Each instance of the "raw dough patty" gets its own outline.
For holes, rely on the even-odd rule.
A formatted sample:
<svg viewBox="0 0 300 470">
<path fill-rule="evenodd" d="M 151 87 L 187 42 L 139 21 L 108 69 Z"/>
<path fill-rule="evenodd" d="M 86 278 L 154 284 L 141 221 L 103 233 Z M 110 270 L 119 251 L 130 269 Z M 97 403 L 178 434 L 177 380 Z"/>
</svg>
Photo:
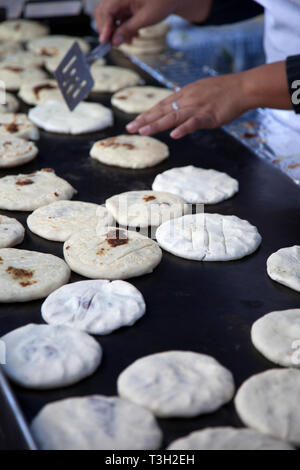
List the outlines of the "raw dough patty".
<svg viewBox="0 0 300 470">
<path fill-rule="evenodd" d="M 36 68 L 22 67 L 18 65 L 12 65 L 3 63 L 0 63 L 0 80 L 4 82 L 7 90 L 10 91 L 18 91 L 21 87 L 25 86 L 29 83 L 36 82 L 44 80 L 47 76 L 45 72 L 40 69 Z M 20 93 L 19 95 L 23 100 L 23 101 L 27 102 Z"/>
<path fill-rule="evenodd" d="M 48 101 L 45 103 L 41 104 L 30 110 L 29 117 L 35 124 L 46 131 L 67 134 L 80 134 L 99 131 L 113 125 L 113 114 L 111 110 L 98 103 L 82 102 L 77 106 L 73 112 L 69 110 L 64 102 L 54 101 Z"/>
<path fill-rule="evenodd" d="M 49 31 L 49 28 L 45 25 L 34 21 L 22 19 L 16 20 L 9 20 L 5 21 L 0 24 L 0 38 L 2 39 L 16 41 L 20 42 L 24 42 L 28 40 L 46 35 Z"/>
<path fill-rule="evenodd" d="M 30 105 L 35 105 L 42 104 L 50 100 L 63 101 L 63 97 L 59 88 L 57 81 L 52 79 L 41 77 L 36 80 L 33 76 L 33 79 L 22 84 L 18 96 L 26 103 Z"/>
<path fill-rule="evenodd" d="M 93 281 L 83 281 L 66 285 L 51 294 L 42 305 L 42 317 L 47 323 L 57 325 L 62 324 L 97 335 L 100 334 L 108 334 L 117 329 L 124 326 L 131 326 L 140 318 L 144 315 L 146 306 L 142 294 L 132 285 L 124 281 L 118 281 L 97 280 Z"/>
<path fill-rule="evenodd" d="M 296 349 L 300 347 L 298 343 L 300 339 L 300 309 L 296 309 L 292 310 L 278 311 L 267 314 L 253 324 L 251 334 L 252 342 L 258 351 L 268 359 L 276 364 L 286 367 L 300 367 L 300 361 L 299 361 Z"/>
<path fill-rule="evenodd" d="M 300 292 L 300 246 L 292 246 L 294 247 L 283 248 L 274 253 L 268 258 L 267 263 L 267 271 L 269 276 L 275 281 L 299 292 Z"/>
<path fill-rule="evenodd" d="M 173 92 L 164 88 L 155 87 L 147 86 L 141 86 L 135 87 L 126 88 L 120 91 L 113 95 L 112 100 L 112 105 L 127 113 L 131 113 L 133 114 L 145 112 L 157 104 L 162 100 L 170 96 Z"/>
<path fill-rule="evenodd" d="M 99 141 L 94 144 L 90 153 L 91 157 L 105 164 L 113 166 L 117 166 L 125 168 L 140 169 L 154 166 L 160 163 L 169 157 L 169 150 L 167 145 L 154 138 L 145 136 L 133 135 L 119 135 L 119 136 L 107 138 Z"/>
<path fill-rule="evenodd" d="M 0 248 L 7 248 L 12 247 L 19 244 L 24 240 L 25 230 L 21 223 L 20 223 L 15 219 L 0 215 Z"/>
<path fill-rule="evenodd" d="M 80 398 L 73 398 L 55 402 L 45 406 L 32 422 L 31 430 L 39 448 L 43 450 L 146 450 L 154 450 L 160 447 L 162 440 L 162 434 L 152 414 L 148 411 L 131 403 L 116 397 L 109 397 L 97 395 Z"/>
<path fill-rule="evenodd" d="M 216 214 L 201 213 L 194 215 L 189 215 L 168 221 L 161 225 L 156 232 L 156 237 L 159 245 L 167 251 L 177 256 L 188 259 L 199 261 L 227 261 L 240 259 L 255 252 L 261 243 L 261 237 L 256 227 L 250 224 L 250 223 L 235 216 L 227 216 Z"/>
<path fill-rule="evenodd" d="M 300 371 L 293 369 L 273 369 L 263 373 L 253 376 L 245 382 L 239 389 L 235 399 L 236 410 L 244 424 L 250 427 L 288 442 L 296 446 L 300 446 L 300 410 L 298 405 L 299 401 L 300 387 Z"/>
<path fill-rule="evenodd" d="M 137 85 L 142 81 L 140 76 L 135 72 L 129 69 L 124 68 L 115 66 L 100 66 L 97 64 L 92 64 L 91 71 L 95 84 L 92 91 L 97 92 L 111 92 L 113 93 L 123 88 L 132 86 Z"/>
<path fill-rule="evenodd" d="M 27 225 L 32 232 L 46 239 L 55 241 L 64 242 L 72 235 L 78 231 L 88 228 L 96 229 L 99 226 L 107 227 L 112 225 L 114 218 L 110 215 L 105 207 L 95 204 L 77 201 L 57 201 L 53 203 L 36 209 L 27 219 Z"/>
<path fill-rule="evenodd" d="M 213 412 L 232 399 L 235 390 L 232 374 L 222 366 L 212 357 L 198 353 L 183 351 L 169 351 L 144 357 L 136 361 L 121 373 L 118 379 L 118 392 L 120 396 L 148 409 L 161 418 L 175 417 L 193 417 L 201 414 Z"/>
<path fill-rule="evenodd" d="M 27 43 L 27 48 L 35 54 L 35 55 L 43 57 L 45 59 L 53 58 L 59 55 L 63 58 L 62 55 L 67 52 L 72 45 L 77 42 L 84 53 L 88 53 L 90 49 L 89 44 L 83 39 L 78 37 L 61 35 L 51 35 L 38 38 L 32 40 Z"/>
<path fill-rule="evenodd" d="M 32 140 L 39 140 L 39 132 L 35 125 L 31 121 L 26 114 L 18 113 L 10 113 L 6 113 L 0 114 L 0 138 L 13 137 L 17 137 Z"/>
<path fill-rule="evenodd" d="M 22 139 L 15 137 L 0 138 L 0 168 L 7 168 L 19 166 L 29 162 L 33 160 L 37 156 L 38 152 L 36 145 L 32 142 Z"/>
<path fill-rule="evenodd" d="M 1 338 L 6 347 L 6 364 L 3 369 L 7 376 L 12 380 L 23 387 L 35 389 L 51 389 L 71 385 L 93 374 L 101 362 L 102 350 L 100 346 L 92 337 L 85 333 L 68 327 L 48 325 L 29 324 L 12 331 Z"/>
<path fill-rule="evenodd" d="M 20 50 L 6 54 L 3 58 L 1 63 L 14 66 L 19 66 L 23 68 L 33 68 L 42 67 L 44 62 L 43 58 L 37 56 L 31 52 L 23 50 Z"/>
<path fill-rule="evenodd" d="M 19 102 L 15 97 L 14 95 L 10 93 L 6 93 L 6 103 L 4 104 L 0 104 L 0 113 L 15 113 L 19 108 Z"/>
<path fill-rule="evenodd" d="M 71 269 L 77 273 L 92 279 L 126 279 L 151 273 L 160 262 L 162 257 L 162 252 L 158 245 L 152 240 L 135 232 L 111 227 L 107 229 L 87 230 L 77 233 L 64 243 L 64 256 Z"/>
<path fill-rule="evenodd" d="M 295 449 L 288 444 L 259 432 L 249 429 L 225 427 L 221 427 L 217 428 L 207 428 L 203 430 L 194 432 L 182 438 L 176 440 L 168 446 L 168 450 L 253 450 L 269 450 L 293 450 Z"/>
<path fill-rule="evenodd" d="M 48 254 L 11 248 L 0 249 L 0 302 L 21 302 L 44 298 L 52 292 L 68 282 L 70 275 L 70 270 L 63 260 L 55 256 Z"/>
<path fill-rule="evenodd" d="M 32 211 L 40 207 L 51 203 L 57 200 L 67 200 L 73 197 L 76 191 L 68 182 L 63 179 L 58 177 L 52 169 L 45 169 L 29 174 L 11 175 L 0 178 L 0 209 L 9 210 Z"/>
<path fill-rule="evenodd" d="M 185 206 L 184 200 L 178 196 L 173 195 L 165 192 L 143 191 L 130 191 L 112 197 L 106 200 L 106 207 L 113 217 L 117 220 L 120 225 L 144 228 L 150 226 L 159 226 L 164 222 L 172 218 L 178 218 L 184 214 Z"/>
<path fill-rule="evenodd" d="M 156 176 L 151 189 L 158 191 L 166 191 L 177 195 L 183 198 L 186 202 L 196 204 L 196 203 L 215 204 L 227 199 L 231 197 L 238 192 L 239 186 L 238 181 L 232 178 L 228 174 L 212 170 L 208 170 L 199 168 L 192 166 L 185 166 L 187 167 L 174 168 Z"/>
</svg>

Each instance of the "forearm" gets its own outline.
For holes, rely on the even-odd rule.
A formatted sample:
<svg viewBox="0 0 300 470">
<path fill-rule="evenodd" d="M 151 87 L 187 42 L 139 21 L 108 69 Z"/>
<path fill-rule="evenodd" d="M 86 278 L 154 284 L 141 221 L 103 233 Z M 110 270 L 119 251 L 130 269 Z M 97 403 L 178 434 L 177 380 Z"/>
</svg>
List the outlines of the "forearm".
<svg viewBox="0 0 300 470">
<path fill-rule="evenodd" d="M 213 4 L 213 0 L 178 0 L 177 3 L 178 5 L 175 10 L 174 13 L 192 22 L 199 23 L 206 21 L 210 14 Z"/>
<path fill-rule="evenodd" d="M 242 98 L 245 102 L 245 110 L 250 109 L 254 109 L 260 107 L 283 109 L 287 110 L 292 109 L 292 105 L 289 92 L 285 61 L 282 61 L 258 67 L 242 73 L 240 74 L 242 91 Z"/>
</svg>

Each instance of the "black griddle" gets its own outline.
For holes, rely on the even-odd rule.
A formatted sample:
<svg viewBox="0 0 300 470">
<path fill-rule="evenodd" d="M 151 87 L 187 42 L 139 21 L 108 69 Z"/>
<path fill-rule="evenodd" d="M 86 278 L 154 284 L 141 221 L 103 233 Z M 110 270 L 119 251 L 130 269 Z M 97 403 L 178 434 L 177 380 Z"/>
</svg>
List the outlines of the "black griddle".
<svg viewBox="0 0 300 470">
<path fill-rule="evenodd" d="M 149 354 L 170 350 L 189 350 L 211 355 L 232 371 L 237 388 L 250 376 L 275 366 L 262 357 L 251 344 L 250 329 L 253 322 L 263 315 L 274 310 L 300 307 L 300 294 L 274 282 L 266 274 L 266 260 L 269 255 L 280 248 L 300 243 L 300 189 L 286 176 L 268 163 L 263 161 L 221 130 L 202 131 L 175 142 L 165 132 L 157 137 L 170 146 L 171 158 L 152 169 L 130 170 L 106 166 L 89 158 L 89 152 L 94 142 L 102 138 L 123 133 L 131 117 L 115 109 L 115 124 L 113 128 L 100 132 L 78 136 L 52 134 L 41 131 L 38 158 L 33 162 L 10 171 L 0 171 L 0 177 L 10 174 L 29 173 L 42 168 L 51 167 L 79 191 L 74 199 L 102 204 L 108 197 L 125 191 L 150 189 L 155 176 L 159 173 L 173 167 L 192 165 L 224 171 L 240 181 L 240 192 L 233 198 L 217 205 L 206 206 L 206 212 L 237 216 L 257 226 L 263 238 L 262 244 L 256 253 L 240 261 L 203 263 L 185 260 L 164 252 L 162 261 L 152 274 L 130 280 L 144 295 L 147 306 L 146 315 L 132 327 L 121 329 L 108 336 L 97 337 L 104 349 L 103 363 L 94 375 L 74 386 L 50 391 L 31 391 L 11 384 L 12 392 L 16 397 L 28 423 L 48 403 L 65 398 L 94 394 L 115 395 L 117 376 L 135 360 Z M 242 426 L 231 402 L 215 413 L 191 419 L 160 419 L 159 423 L 164 433 L 164 446 L 187 433 L 210 426 Z M 31 322 L 42 323 L 40 312 L 42 300 L 27 303 L 0 304 L 0 336 Z M 28 437 L 20 425 L 20 414 L 6 399 L 9 413 L 0 413 L 0 430 L 6 437 L 3 447 L 18 449 L 29 447 Z M 63 257 L 62 243 L 48 242 L 27 230 L 25 240 L 18 248 L 49 253 Z M 0 211 L 4 215 L 15 217 L 25 225 L 29 213 Z M 96 97 L 104 104 L 109 105 L 109 96 L 104 95 Z M 3 389 L 0 382 L 2 397 L 8 397 L 8 391 Z M 82 280 L 80 276 L 73 274 L 71 282 Z"/>
</svg>

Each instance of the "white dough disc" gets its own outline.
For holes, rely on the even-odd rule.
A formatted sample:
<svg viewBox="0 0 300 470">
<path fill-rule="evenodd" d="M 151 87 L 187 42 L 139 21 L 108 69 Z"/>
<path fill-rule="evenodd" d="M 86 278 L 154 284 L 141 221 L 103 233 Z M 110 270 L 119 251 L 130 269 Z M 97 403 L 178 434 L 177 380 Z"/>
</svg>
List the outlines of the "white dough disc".
<svg viewBox="0 0 300 470">
<path fill-rule="evenodd" d="M 99 344 L 90 336 L 86 333 L 64 326 L 29 324 L 12 331 L 1 338 L 6 347 L 6 363 L 3 367 L 5 374 L 12 380 L 25 388 L 40 389 L 50 389 L 72 385 L 93 374 L 101 362 L 102 350 Z"/>
<path fill-rule="evenodd" d="M 139 42 L 138 39 L 132 41 L 132 44 L 123 43 L 119 47 L 120 50 L 128 54 L 139 56 L 150 55 L 156 55 L 161 53 L 166 50 L 166 45 L 165 41 L 160 40 L 155 42 L 153 41 L 147 43 L 146 39 L 144 43 Z"/>
<path fill-rule="evenodd" d="M 264 316 L 255 322 L 252 327 L 251 334 L 252 342 L 258 351 L 262 354 L 269 360 L 284 367 L 300 367 L 300 362 L 297 351 L 300 346 L 300 309 L 288 310 L 272 312 Z"/>
<path fill-rule="evenodd" d="M 97 64 L 93 64 L 91 68 L 92 77 L 93 77 L 95 84 L 92 91 L 97 92 L 111 92 L 113 93 L 121 89 L 126 87 L 138 85 L 142 81 L 140 76 L 132 70 L 120 67 L 114 66 L 100 66 Z"/>
<path fill-rule="evenodd" d="M 47 323 L 57 325 L 64 325 L 85 331 L 90 334 L 101 335 L 108 334 L 115 330 L 125 326 L 131 326 L 144 315 L 146 306 L 142 295 L 134 286 L 127 282 L 121 281 L 93 280 L 95 281 L 83 281 L 66 285 L 51 294 L 45 301 L 42 306 L 42 317 Z"/>
<path fill-rule="evenodd" d="M 3 64 L 19 66 L 23 68 L 33 68 L 42 67 L 44 62 L 43 58 L 40 57 L 36 55 L 29 51 L 21 50 L 20 50 L 6 54 L 3 58 L 2 61 Z"/>
<path fill-rule="evenodd" d="M 64 253 L 65 259 L 72 270 L 86 277 L 93 279 L 126 279 L 151 273 L 160 262 L 162 257 L 162 252 L 158 245 L 152 240 L 138 233 L 110 227 L 108 229 L 86 230 L 75 234 L 68 239 L 64 245 Z"/>
<path fill-rule="evenodd" d="M 70 270 L 63 260 L 53 255 L 30 251 L 11 248 L 2 248 L 0 252 L 0 302 L 22 302 L 29 301 L 46 297 L 52 292 L 68 282 L 70 275 Z"/>
<path fill-rule="evenodd" d="M 135 114 L 144 112 L 150 109 L 164 99 L 171 95 L 173 92 L 167 89 L 158 87 L 146 86 L 139 86 L 137 87 L 132 87 L 123 89 L 113 95 L 111 101 L 112 105 L 127 113 L 131 113 Z"/>
<path fill-rule="evenodd" d="M 30 40 L 33 38 L 42 37 L 49 33 L 49 28 L 45 25 L 38 22 L 25 19 L 18 19 L 16 20 L 11 20 L 3 21 L 0 25 L 0 38 L 4 40 L 10 40 L 14 41 L 23 42 Z"/>
<path fill-rule="evenodd" d="M 169 351 L 144 357 L 136 361 L 122 372 L 117 381 L 118 391 L 120 396 L 148 409 L 160 418 L 181 417 L 193 417 L 201 414 L 213 412 L 232 399 L 235 389 L 232 374 L 212 357 L 194 352 L 182 351 Z"/>
<path fill-rule="evenodd" d="M 235 406 L 240 418 L 243 422 L 247 426 L 280 439 L 296 446 L 300 446 L 300 411 L 298 406 L 300 390 L 300 371 L 293 369 L 273 369 L 253 376 L 241 385 L 235 399 Z"/>
<path fill-rule="evenodd" d="M 16 97 L 12 94 L 10 93 L 6 93 L 6 103 L 2 104 L 0 104 L 0 113 L 14 113 L 18 111 L 19 107 L 19 102 Z"/>
<path fill-rule="evenodd" d="M 57 200 L 67 200 L 72 198 L 77 191 L 65 180 L 58 177 L 52 169 L 44 169 L 30 174 L 10 175 L 0 178 L 0 209 L 9 210 L 32 211 L 40 207 L 51 203 Z"/>
<path fill-rule="evenodd" d="M 36 79 L 34 77 L 30 81 L 28 80 L 22 84 L 18 95 L 24 102 L 30 105 L 35 105 L 42 104 L 46 102 L 51 100 L 58 101 L 63 101 L 64 99 L 60 90 L 58 84 L 56 80 L 43 77 Z"/>
<path fill-rule="evenodd" d="M 300 246 L 292 246 L 294 247 L 283 248 L 274 253 L 268 258 L 267 263 L 267 271 L 270 278 L 277 282 L 297 291 L 300 292 Z"/>
<path fill-rule="evenodd" d="M 95 229 L 101 226 L 107 227 L 112 225 L 114 220 L 105 207 L 96 204 L 77 201 L 57 201 L 37 209 L 27 218 L 27 225 L 32 232 L 46 239 L 54 241 L 64 242 L 72 235 L 78 231 L 88 228 Z"/>
<path fill-rule="evenodd" d="M 186 202 L 196 204 L 196 203 L 215 204 L 227 199 L 231 197 L 238 192 L 239 186 L 238 181 L 234 179 L 225 173 L 213 170 L 208 170 L 191 166 L 170 169 L 156 176 L 151 189 L 158 191 L 166 191 L 177 195 L 183 198 Z"/>
<path fill-rule="evenodd" d="M 170 25 L 166 22 L 163 21 L 140 29 L 139 28 L 138 37 L 150 39 L 161 37 L 166 35 L 170 29 Z"/>
<path fill-rule="evenodd" d="M 22 243 L 25 234 L 25 230 L 22 224 L 15 219 L 0 215 L 0 248 L 7 248 L 15 246 Z"/>
<path fill-rule="evenodd" d="M 3 60 L 7 54 L 12 54 L 17 52 L 22 51 L 22 45 L 17 41 L 2 39 L 0 34 L 0 56 L 1 60 Z"/>
<path fill-rule="evenodd" d="M 106 200 L 106 207 L 119 224 L 125 226 L 144 228 L 150 226 L 159 226 L 164 222 L 173 218 L 177 218 L 183 215 L 185 211 L 185 203 L 183 199 L 178 196 L 165 192 L 143 191 L 129 191 L 112 197 Z"/>
<path fill-rule="evenodd" d="M 197 261 L 227 261 L 240 259 L 255 252 L 261 243 L 261 237 L 256 227 L 252 225 L 248 222 L 235 216 L 227 216 L 216 214 L 201 213 L 193 215 L 188 215 L 175 219 L 166 222 L 159 227 L 156 233 L 156 237 L 159 244 L 162 248 L 176 256 Z"/>
<path fill-rule="evenodd" d="M 13 65 L 2 63 L 0 63 L 0 80 L 5 83 L 6 89 L 9 91 L 17 91 L 21 88 L 29 83 L 31 87 L 32 82 L 39 82 L 46 79 L 47 75 L 43 70 L 36 68 L 24 67 L 17 65 Z M 23 97 L 21 93 L 19 93 L 19 97 L 23 99 L 23 101 L 27 102 Z"/>
<path fill-rule="evenodd" d="M 34 143 L 21 138 L 13 137 L 0 138 L 0 168 L 9 168 L 18 166 L 22 165 L 31 161 L 36 157 L 38 153 L 38 149 Z"/>
<path fill-rule="evenodd" d="M 124 168 L 140 169 L 154 166 L 160 163 L 169 157 L 169 150 L 167 145 L 152 137 L 136 135 L 119 135 L 119 136 L 107 138 L 96 142 L 91 149 L 90 156 L 95 159 L 107 165 L 123 167 Z"/>
<path fill-rule="evenodd" d="M 39 105 L 29 111 L 29 118 L 39 127 L 47 131 L 52 132 L 75 135 L 80 134 L 99 131 L 113 125 L 113 114 L 111 110 L 100 104 L 87 102 L 82 102 L 77 106 L 73 112 L 69 110 L 64 102 L 54 101 L 47 101 L 47 102 Z"/>
<path fill-rule="evenodd" d="M 37 128 L 33 123 L 27 116 L 26 114 L 18 113 L 11 113 L 8 112 L 0 114 L 0 138 L 15 137 L 17 137 L 32 140 L 39 140 L 39 132 Z"/>
<path fill-rule="evenodd" d="M 180 438 L 174 441 L 169 445 L 168 450 L 217 450 L 224 451 L 237 450 L 241 451 L 250 450 L 262 451 L 281 450 L 294 450 L 294 448 L 288 444 L 259 432 L 249 429 L 225 427 L 218 427 L 214 428 L 207 428 L 203 430 L 194 432 L 182 438 Z"/>
<path fill-rule="evenodd" d="M 97 395 L 80 398 L 73 398 L 55 402 L 44 407 L 32 422 L 31 430 L 39 448 L 45 450 L 155 450 L 160 447 L 162 440 L 162 434 L 153 416 L 150 412 L 127 401 L 114 397 L 109 397 Z"/>
<path fill-rule="evenodd" d="M 75 42 L 77 42 L 84 53 L 88 53 L 90 49 L 89 43 L 83 39 L 79 37 L 62 35 L 51 35 L 31 40 L 27 43 L 27 48 L 35 54 L 35 55 L 43 57 L 44 59 L 48 59 L 66 53 Z"/>
</svg>

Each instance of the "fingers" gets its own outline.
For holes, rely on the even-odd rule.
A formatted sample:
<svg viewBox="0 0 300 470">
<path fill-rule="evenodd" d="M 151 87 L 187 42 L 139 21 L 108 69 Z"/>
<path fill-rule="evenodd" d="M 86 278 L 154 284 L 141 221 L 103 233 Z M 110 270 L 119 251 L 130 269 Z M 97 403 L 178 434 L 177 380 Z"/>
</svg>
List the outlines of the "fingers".
<svg viewBox="0 0 300 470">
<path fill-rule="evenodd" d="M 139 133 L 144 136 L 150 136 L 169 129 L 178 126 L 182 123 L 188 119 L 190 112 L 190 108 L 184 108 L 177 111 L 174 110 L 166 114 L 159 117 L 155 120 L 148 124 L 147 124 L 139 129 Z"/>
<path fill-rule="evenodd" d="M 183 123 L 177 127 L 171 132 L 170 136 L 174 139 L 179 139 L 200 129 L 211 129 L 217 127 L 209 113 L 203 113 L 196 116 L 192 116 Z"/>
<path fill-rule="evenodd" d="M 110 39 L 113 33 L 114 27 L 114 22 L 112 16 L 111 16 L 106 19 L 106 22 L 103 27 L 100 34 L 100 42 L 102 42 L 106 41 Z"/>
<path fill-rule="evenodd" d="M 137 34 L 139 29 L 143 27 L 148 25 L 147 16 L 147 7 L 143 7 L 132 16 L 128 19 L 123 22 L 116 30 L 112 38 L 112 42 L 114 46 L 118 46 L 124 42 L 130 42 Z"/>
</svg>

